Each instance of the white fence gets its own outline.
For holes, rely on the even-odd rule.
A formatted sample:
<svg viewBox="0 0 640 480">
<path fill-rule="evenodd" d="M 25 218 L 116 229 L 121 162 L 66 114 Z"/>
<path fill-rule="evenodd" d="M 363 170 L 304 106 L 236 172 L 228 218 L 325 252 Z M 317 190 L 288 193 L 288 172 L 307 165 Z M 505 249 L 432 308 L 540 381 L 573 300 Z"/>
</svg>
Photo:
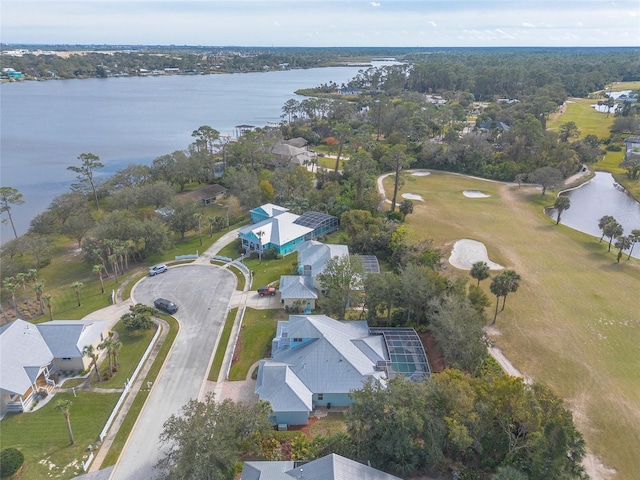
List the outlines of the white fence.
<svg viewBox="0 0 640 480">
<path fill-rule="evenodd" d="M 134 382 L 152 350 L 153 349 L 162 329 L 161 325 L 156 321 L 158 328 L 152 340 L 143 355 L 140 361 L 130 379 L 127 379 L 124 390 L 121 395 L 118 401 L 99 436 L 101 442 L 103 441 L 110 427 L 127 395 L 133 382 Z"/>
</svg>

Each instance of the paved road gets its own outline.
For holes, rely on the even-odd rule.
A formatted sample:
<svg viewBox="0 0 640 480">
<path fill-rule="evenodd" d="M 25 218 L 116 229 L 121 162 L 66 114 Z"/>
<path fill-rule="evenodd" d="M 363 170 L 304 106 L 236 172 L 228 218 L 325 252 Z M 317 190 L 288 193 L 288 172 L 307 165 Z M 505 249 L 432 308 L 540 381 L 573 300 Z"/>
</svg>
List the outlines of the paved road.
<svg viewBox="0 0 640 480">
<path fill-rule="evenodd" d="M 198 398 L 205 384 L 208 371 L 236 283 L 235 275 L 227 270 L 207 265 L 194 265 L 174 266 L 165 273 L 144 279 L 136 287 L 133 293 L 136 302 L 152 305 L 155 298 L 162 297 L 174 301 L 179 307 L 176 317 L 180 324 L 180 330 L 173 347 L 131 434 L 120 459 L 111 476 L 111 480 L 132 479 L 140 480 L 156 478 L 153 467 L 164 454 L 158 440 L 165 420 L 172 414 L 177 413 L 189 400 Z"/>
</svg>

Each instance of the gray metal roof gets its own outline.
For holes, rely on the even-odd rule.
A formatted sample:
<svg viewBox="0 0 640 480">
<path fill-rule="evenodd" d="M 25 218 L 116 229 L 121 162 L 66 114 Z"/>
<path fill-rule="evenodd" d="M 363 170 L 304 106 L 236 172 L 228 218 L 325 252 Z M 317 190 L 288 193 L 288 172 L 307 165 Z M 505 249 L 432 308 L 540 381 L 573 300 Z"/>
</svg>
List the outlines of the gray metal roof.
<svg viewBox="0 0 640 480">
<path fill-rule="evenodd" d="M 261 362 L 256 390 L 261 400 L 270 401 L 275 411 L 293 411 L 281 407 L 287 405 L 296 406 L 307 394 L 310 402 L 312 393 L 347 393 L 355 389 L 360 389 L 366 381 L 372 378 L 382 380 L 386 377 L 386 373 L 376 369 L 378 362 L 386 360 L 384 353 L 385 349 L 382 335 L 370 336 L 366 321 L 339 322 L 324 315 L 291 315 L 288 322 L 282 321 L 278 323 L 279 347 L 272 354 L 272 359 Z M 276 369 L 286 366 L 286 384 L 282 383 L 283 373 Z M 294 378 L 299 379 L 300 383 L 295 383 Z M 278 401 L 278 407 L 273 404 Z"/>
<path fill-rule="evenodd" d="M 280 282 L 279 289 L 281 293 L 281 299 L 318 299 L 317 289 L 313 285 L 312 277 L 296 275 L 286 275 L 280 277 Z"/>
<path fill-rule="evenodd" d="M 304 269 L 305 266 L 309 266 L 311 270 L 311 276 L 315 278 L 316 276 L 324 271 L 327 261 L 335 257 L 349 256 L 348 246 L 339 244 L 326 244 L 313 240 L 308 240 L 296 248 L 298 255 L 298 265 Z"/>
<path fill-rule="evenodd" d="M 284 461 L 256 461 L 244 462 L 241 480 L 289 480 L 293 479 L 316 480 L 402 480 L 397 477 L 336 454 L 330 454 L 318 459 L 298 465 L 302 462 Z"/>
<path fill-rule="evenodd" d="M 99 338 L 101 338 L 101 334 L 107 330 L 108 322 L 91 320 L 86 321 L 80 320 L 57 320 L 36 325 L 42 336 L 55 358 L 78 358 L 82 357 L 82 350 L 84 346 L 93 344 Z"/>
<path fill-rule="evenodd" d="M 284 212 L 276 216 L 248 226 L 239 230 L 239 237 L 250 237 L 256 241 L 259 237 L 258 233 L 262 233 L 261 242 L 262 245 L 271 244 L 281 246 L 291 241 L 301 237 L 313 231 L 312 229 L 296 224 L 295 221 L 299 216 L 288 212 Z"/>
<path fill-rule="evenodd" d="M 259 373 L 259 377 L 256 384 L 255 392 L 262 398 L 268 399 L 274 411 L 279 412 L 285 411 L 290 412 L 309 412 L 313 409 L 312 402 L 312 393 L 291 370 L 288 365 L 283 363 L 263 360 L 260 365 Z"/>
<path fill-rule="evenodd" d="M 19 319 L 4 326 L 0 330 L 0 389 L 20 395 L 24 394 L 34 382 L 41 368 L 50 364 L 54 357 L 36 326 L 25 321 Z"/>
</svg>

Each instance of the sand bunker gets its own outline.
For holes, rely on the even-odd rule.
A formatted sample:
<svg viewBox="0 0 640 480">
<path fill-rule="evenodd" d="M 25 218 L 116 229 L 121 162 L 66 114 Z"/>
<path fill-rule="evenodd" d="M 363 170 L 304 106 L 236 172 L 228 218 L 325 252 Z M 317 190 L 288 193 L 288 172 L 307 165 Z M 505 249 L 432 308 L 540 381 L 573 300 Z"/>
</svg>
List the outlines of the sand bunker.
<svg viewBox="0 0 640 480">
<path fill-rule="evenodd" d="M 413 173 L 412 171 L 412 176 L 426 176 L 430 175 L 430 172 L 426 171 L 414 171 Z"/>
<path fill-rule="evenodd" d="M 424 201 L 422 196 L 417 194 L 409 193 L 405 193 L 401 195 L 403 196 L 402 197 L 406 199 L 413 200 Z"/>
<path fill-rule="evenodd" d="M 467 190 L 463 191 L 463 196 L 470 198 L 487 198 L 491 196 L 489 195 L 477 190 Z"/>
<path fill-rule="evenodd" d="M 449 259 L 450 264 L 459 269 L 470 270 L 473 264 L 480 261 L 485 261 L 491 270 L 502 270 L 504 267 L 489 260 L 486 248 L 483 243 L 469 239 L 461 239 L 455 243 L 450 256 Z"/>
</svg>

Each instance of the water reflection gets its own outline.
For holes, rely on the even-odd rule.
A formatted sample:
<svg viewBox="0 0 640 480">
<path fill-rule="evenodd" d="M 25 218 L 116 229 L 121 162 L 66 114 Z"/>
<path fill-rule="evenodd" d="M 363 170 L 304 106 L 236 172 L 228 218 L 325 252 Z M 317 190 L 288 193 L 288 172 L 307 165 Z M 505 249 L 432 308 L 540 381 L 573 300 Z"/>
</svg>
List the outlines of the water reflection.
<svg viewBox="0 0 640 480">
<path fill-rule="evenodd" d="M 571 207 L 562 213 L 561 223 L 582 232 L 599 237 L 603 234 L 598 227 L 598 220 L 605 215 L 613 216 L 624 228 L 624 234 L 628 235 L 633 229 L 640 229 L 640 203 L 627 194 L 622 187 L 618 185 L 612 175 L 606 172 L 596 172 L 594 177 L 591 181 L 579 188 L 570 191 L 565 194 L 571 198 Z M 632 256 L 640 258 L 640 250 L 637 244 Z M 555 209 L 547 209 L 547 214 L 555 219 Z"/>
</svg>

